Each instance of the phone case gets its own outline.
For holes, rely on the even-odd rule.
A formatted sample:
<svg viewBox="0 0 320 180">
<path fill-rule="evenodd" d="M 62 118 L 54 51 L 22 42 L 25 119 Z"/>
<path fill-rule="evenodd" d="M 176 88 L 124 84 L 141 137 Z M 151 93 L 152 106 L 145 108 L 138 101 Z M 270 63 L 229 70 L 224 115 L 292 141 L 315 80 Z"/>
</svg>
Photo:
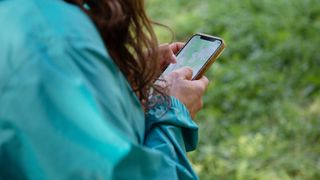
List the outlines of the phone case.
<svg viewBox="0 0 320 180">
<path fill-rule="evenodd" d="M 194 78 L 193 79 L 193 80 L 197 80 L 201 78 L 204 74 L 211 66 L 215 61 L 222 53 L 226 46 L 224 40 L 218 37 L 208 35 L 200 33 L 196 33 L 198 34 L 193 35 L 190 39 L 194 36 L 200 35 L 200 36 L 204 37 L 213 38 L 221 41 L 221 45 L 220 46 L 216 51 L 210 58 L 203 66 L 198 72 Z"/>
</svg>

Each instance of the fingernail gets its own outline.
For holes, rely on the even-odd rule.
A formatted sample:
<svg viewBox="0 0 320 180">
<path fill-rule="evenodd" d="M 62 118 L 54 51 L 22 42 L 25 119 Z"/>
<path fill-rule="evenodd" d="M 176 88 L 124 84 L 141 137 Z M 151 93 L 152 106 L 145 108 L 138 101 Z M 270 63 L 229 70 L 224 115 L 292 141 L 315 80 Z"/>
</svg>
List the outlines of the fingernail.
<svg viewBox="0 0 320 180">
<path fill-rule="evenodd" d="M 177 63 L 177 60 L 175 55 L 173 54 L 171 58 L 171 60 L 172 62 L 170 63 Z"/>
</svg>

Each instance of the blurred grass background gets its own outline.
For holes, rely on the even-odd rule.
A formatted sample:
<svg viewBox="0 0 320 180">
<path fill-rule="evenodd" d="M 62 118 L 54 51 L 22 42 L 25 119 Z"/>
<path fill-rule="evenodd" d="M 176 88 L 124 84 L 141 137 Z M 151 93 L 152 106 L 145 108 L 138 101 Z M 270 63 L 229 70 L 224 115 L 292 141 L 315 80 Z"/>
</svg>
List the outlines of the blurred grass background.
<svg viewBox="0 0 320 180">
<path fill-rule="evenodd" d="M 227 42 L 227 49 L 207 74 L 212 81 L 204 98 L 204 108 L 196 118 L 200 128 L 200 143 L 197 150 L 190 154 L 190 158 L 201 179 L 205 180 L 220 179 L 320 179 L 320 0 L 226 0 L 222 1 L 214 0 L 177 0 L 173 1 L 155 0 L 147 0 L 147 9 L 150 16 L 155 20 L 171 27 L 177 35 L 175 41 L 184 41 L 197 31 L 221 37 Z M 155 27 L 161 43 L 171 41 L 171 35 L 165 28 Z"/>
</svg>

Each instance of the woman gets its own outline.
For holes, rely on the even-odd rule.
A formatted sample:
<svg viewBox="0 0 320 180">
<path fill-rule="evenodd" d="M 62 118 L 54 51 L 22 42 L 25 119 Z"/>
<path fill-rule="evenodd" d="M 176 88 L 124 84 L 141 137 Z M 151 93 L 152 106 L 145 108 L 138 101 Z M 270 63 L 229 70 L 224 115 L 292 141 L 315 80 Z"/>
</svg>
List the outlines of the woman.
<svg viewBox="0 0 320 180">
<path fill-rule="evenodd" d="M 186 157 L 186 151 L 194 150 L 197 142 L 197 127 L 191 119 L 201 108 L 201 97 L 208 83 L 205 77 L 197 81 L 191 81 L 192 71 L 186 67 L 169 75 L 166 79 L 169 86 L 160 92 L 150 96 L 150 89 L 161 91 L 160 87 L 153 87 L 162 65 L 174 61 L 171 56 L 182 45 L 176 44 L 159 48 L 150 23 L 144 11 L 143 0 L 91 0 L 85 1 L 69 0 L 68 2 L 60 0 L 5 0 L 0 2 L 0 22 L 3 26 L 0 35 L 0 179 L 175 179 L 198 179 Z M 153 100 L 158 97 L 167 97 L 165 100 Z"/>
</svg>

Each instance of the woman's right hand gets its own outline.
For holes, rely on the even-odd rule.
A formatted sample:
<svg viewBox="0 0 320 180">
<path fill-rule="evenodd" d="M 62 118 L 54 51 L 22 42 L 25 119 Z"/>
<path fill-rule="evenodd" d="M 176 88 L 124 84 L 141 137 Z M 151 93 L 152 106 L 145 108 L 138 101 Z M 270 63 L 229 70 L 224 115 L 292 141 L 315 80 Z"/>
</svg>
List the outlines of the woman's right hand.
<svg viewBox="0 0 320 180">
<path fill-rule="evenodd" d="M 192 75 L 193 73 L 191 68 L 185 67 L 172 72 L 165 77 L 165 79 L 169 85 L 167 91 L 168 95 L 176 97 L 179 100 L 186 106 L 189 111 L 192 118 L 194 118 L 197 112 L 202 108 L 203 104 L 202 98 L 205 91 L 209 83 L 208 79 L 204 76 L 201 79 L 197 80 L 192 80 Z"/>
</svg>

